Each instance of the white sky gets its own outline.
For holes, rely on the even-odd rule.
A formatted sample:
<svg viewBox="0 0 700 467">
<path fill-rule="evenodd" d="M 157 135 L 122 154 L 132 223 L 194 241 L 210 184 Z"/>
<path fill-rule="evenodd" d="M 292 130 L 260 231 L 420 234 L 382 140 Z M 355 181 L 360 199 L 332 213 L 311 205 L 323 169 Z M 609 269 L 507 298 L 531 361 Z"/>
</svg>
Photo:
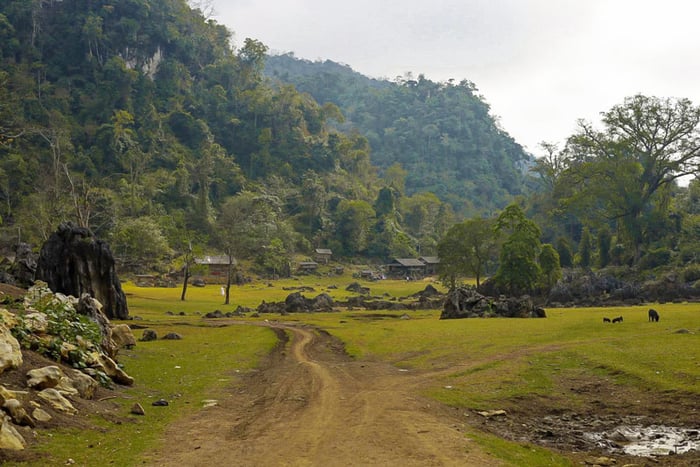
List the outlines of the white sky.
<svg viewBox="0 0 700 467">
<path fill-rule="evenodd" d="M 468 79 L 474 83 L 505 130 L 529 151 L 540 157 L 539 143 L 545 141 L 561 145 L 576 128 L 576 121 L 581 118 L 598 123 L 599 114 L 637 93 L 662 97 L 686 97 L 700 105 L 700 2 L 692 0 L 275 0 L 212 0 L 215 20 L 233 30 L 236 48 L 248 37 L 262 41 L 274 53 L 294 52 L 297 57 L 313 60 L 328 59 L 349 65 L 355 70 L 370 77 L 393 79 L 408 72 L 436 81 Z"/>
</svg>

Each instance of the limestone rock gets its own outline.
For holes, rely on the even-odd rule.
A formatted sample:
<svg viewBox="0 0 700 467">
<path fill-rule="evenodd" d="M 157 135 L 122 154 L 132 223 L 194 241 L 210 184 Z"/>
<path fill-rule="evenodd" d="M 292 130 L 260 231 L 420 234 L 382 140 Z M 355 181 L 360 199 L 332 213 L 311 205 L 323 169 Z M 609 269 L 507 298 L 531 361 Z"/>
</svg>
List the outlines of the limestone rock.
<svg viewBox="0 0 700 467">
<path fill-rule="evenodd" d="M 32 412 L 32 417 L 37 421 L 45 423 L 51 421 L 53 417 L 47 412 L 43 409 L 39 407 L 36 407 Z"/>
<path fill-rule="evenodd" d="M 32 333 L 41 335 L 42 334 L 46 334 L 48 330 L 48 318 L 45 313 L 37 312 L 32 312 L 25 315 L 25 325 Z"/>
<path fill-rule="evenodd" d="M 17 325 L 18 323 L 17 319 L 14 313 L 11 312 L 4 308 L 0 308 L 0 324 L 2 324 L 9 329 L 11 329 Z"/>
<path fill-rule="evenodd" d="M 53 388 L 49 388 L 41 391 L 37 394 L 37 396 L 51 405 L 55 409 L 64 413 L 73 414 L 77 413 L 77 410 L 68 399 L 61 395 L 59 391 Z"/>
<path fill-rule="evenodd" d="M 129 385 L 133 385 L 134 379 L 121 369 L 114 360 L 104 355 L 97 355 L 97 369 L 101 370 L 117 384 Z"/>
<path fill-rule="evenodd" d="M 68 376 L 72 382 L 73 387 L 77 390 L 81 398 L 86 399 L 92 399 L 98 387 L 98 383 L 93 378 L 79 370 L 72 370 Z"/>
<path fill-rule="evenodd" d="M 16 369 L 22 364 L 23 360 L 20 345 L 18 341 L 4 325 L 0 324 L 0 374 L 9 369 Z"/>
<path fill-rule="evenodd" d="M 0 449 L 17 450 L 24 450 L 26 446 L 26 442 L 19 432 L 14 427 L 10 418 L 3 413 L 0 413 Z"/>
<path fill-rule="evenodd" d="M 112 338 L 118 348 L 133 348 L 136 344 L 136 340 L 129 326 L 125 324 L 112 325 Z"/>
<path fill-rule="evenodd" d="M 2 406 L 2 407 L 10 416 L 12 420 L 16 425 L 34 427 L 35 423 L 34 421 L 28 414 L 20 401 L 16 399 L 7 399 Z"/>
<path fill-rule="evenodd" d="M 54 388 L 59 391 L 62 395 L 67 396 L 74 396 L 79 395 L 79 391 L 75 388 L 71 379 L 65 376 L 63 376 L 59 382 Z"/>
<path fill-rule="evenodd" d="M 89 229 L 75 226 L 70 223 L 63 223 L 42 247 L 37 263 L 35 278 L 46 282 L 52 291 L 59 292 L 77 297 L 86 292 L 104 305 L 104 314 L 111 319 L 128 319 L 128 311 L 126 298 L 116 273 L 114 258 L 107 243 L 97 239 Z"/>
<path fill-rule="evenodd" d="M 140 340 L 144 342 L 157 340 L 158 337 L 156 331 L 149 329 L 145 329 Z"/>
<path fill-rule="evenodd" d="M 171 332 L 164 335 L 162 339 L 169 340 L 180 340 L 183 338 L 182 335 L 179 334 L 175 332 Z"/>
<path fill-rule="evenodd" d="M 31 388 L 38 390 L 55 387 L 60 383 L 61 379 L 64 375 L 60 368 L 56 366 L 48 366 L 46 367 L 27 371 L 27 379 L 28 377 L 27 385 Z"/>
<path fill-rule="evenodd" d="M 81 296 L 75 309 L 78 313 L 87 317 L 98 325 L 102 336 L 101 347 L 106 354 L 111 357 L 115 357 L 119 348 L 112 338 L 112 328 L 110 324 L 109 319 L 103 312 L 103 306 L 99 301 L 88 294 L 84 292 Z"/>
<path fill-rule="evenodd" d="M 145 411 L 141 404 L 137 403 L 135 403 L 132 407 L 130 411 L 131 414 L 138 415 L 145 415 Z"/>
</svg>

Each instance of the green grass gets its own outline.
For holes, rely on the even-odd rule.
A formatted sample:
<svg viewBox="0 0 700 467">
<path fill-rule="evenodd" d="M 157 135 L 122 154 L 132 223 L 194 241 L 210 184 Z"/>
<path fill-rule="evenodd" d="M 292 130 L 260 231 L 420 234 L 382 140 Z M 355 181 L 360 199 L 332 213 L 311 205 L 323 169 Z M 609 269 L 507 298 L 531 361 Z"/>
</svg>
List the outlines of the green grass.
<svg viewBox="0 0 700 467">
<path fill-rule="evenodd" d="M 265 315 L 259 318 L 302 322 L 322 327 L 345 342 L 348 352 L 355 357 L 389 362 L 399 367 L 436 374 L 425 395 L 455 407 L 482 409 L 502 408 L 510 402 L 533 397 L 549 397 L 560 380 L 582 376 L 603 376 L 619 384 L 660 391 L 682 391 L 700 395 L 700 304 L 666 304 L 653 306 L 662 315 L 660 323 L 647 323 L 646 307 L 567 309 L 549 309 L 547 319 L 489 319 L 439 320 L 439 310 L 408 312 L 411 319 L 398 319 L 407 312 L 368 312 L 358 310 L 319 314 Z M 232 311 L 239 305 L 255 308 L 262 301 L 283 301 L 292 287 L 311 286 L 316 291 L 303 293 L 309 297 L 325 292 L 341 300 L 351 295 L 344 287 L 357 280 L 348 275 L 311 277 L 233 286 L 230 305 L 224 305 L 219 285 L 188 288 L 187 301 L 180 301 L 181 289 L 142 288 L 125 283 L 130 315 L 140 318 L 129 324 L 141 324 L 157 331 L 159 335 L 176 331 L 185 338 L 181 341 L 140 342 L 132 351 L 122 351 L 118 360 L 137 383 L 116 400 L 127 422 L 118 425 L 95 417 L 94 422 L 101 430 L 38 431 L 40 443 L 35 449 L 46 455 L 38 465 L 63 464 L 70 457 L 79 465 L 135 465 L 141 462 L 144 453 L 159 445 L 168 423 L 202 408 L 202 400 L 220 398 L 236 371 L 247 371 L 255 366 L 277 341 L 270 329 L 253 326 L 214 327 L 205 325 L 202 315 L 212 310 Z M 473 431 L 467 437 L 507 465 L 567 465 L 566 461 L 541 448 L 515 443 Z M 357 281 L 371 289 L 371 296 L 406 297 L 424 289 L 428 281 Z M 133 402 L 140 402 L 148 412 L 145 418 L 127 415 Z M 602 324 L 603 316 L 611 317 L 624 315 L 624 324 Z M 161 397 L 172 402 L 168 408 L 151 407 L 150 403 Z M 691 334 L 674 333 L 680 329 L 689 329 Z"/>
</svg>

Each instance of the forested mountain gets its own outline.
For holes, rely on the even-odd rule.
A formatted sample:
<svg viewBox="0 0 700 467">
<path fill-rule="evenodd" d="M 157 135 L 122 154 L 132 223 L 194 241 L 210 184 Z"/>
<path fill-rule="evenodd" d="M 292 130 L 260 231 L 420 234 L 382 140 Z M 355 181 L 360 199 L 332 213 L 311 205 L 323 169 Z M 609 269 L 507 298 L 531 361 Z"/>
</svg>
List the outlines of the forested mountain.
<svg viewBox="0 0 700 467">
<path fill-rule="evenodd" d="M 368 139 L 372 152 L 371 159 L 382 171 L 398 163 L 406 172 L 406 193 L 411 194 L 428 191 L 437 194 L 441 199 L 449 201 L 458 212 L 468 215 L 488 213 L 503 208 L 513 197 L 524 192 L 525 169 L 532 159 L 497 123 L 489 112 L 489 105 L 478 95 L 475 85 L 468 81 L 440 83 L 432 82 L 423 76 L 398 78 L 393 82 L 370 79 L 355 72 L 349 67 L 331 61 L 315 62 L 297 59 L 291 54 L 268 57 L 265 72 L 269 76 L 295 85 L 298 90 L 311 94 L 319 103 L 331 102 L 337 105 L 346 117 L 345 128 L 355 128 Z"/>
<path fill-rule="evenodd" d="M 335 104 L 320 105 L 310 94 L 299 92 L 292 85 L 267 81 L 262 73 L 268 49 L 261 42 L 248 38 L 238 49 L 231 49 L 231 32 L 192 9 L 185 0 L 5 0 L 0 3 L 0 184 L 3 244 L 23 240 L 38 246 L 60 222 L 71 221 L 109 239 L 122 264 L 144 269 L 190 249 L 229 251 L 238 257 L 254 259 L 262 270 L 279 271 L 294 252 L 307 253 L 315 247 L 330 247 L 339 256 L 371 256 L 378 259 L 415 253 L 419 247 L 427 254 L 452 220 L 452 209 L 428 192 L 407 196 L 400 188 L 404 180 L 399 170 L 391 183 L 379 178 L 370 160 L 371 149 L 368 140 L 356 131 L 344 131 L 337 125 L 345 119 Z"/>
</svg>

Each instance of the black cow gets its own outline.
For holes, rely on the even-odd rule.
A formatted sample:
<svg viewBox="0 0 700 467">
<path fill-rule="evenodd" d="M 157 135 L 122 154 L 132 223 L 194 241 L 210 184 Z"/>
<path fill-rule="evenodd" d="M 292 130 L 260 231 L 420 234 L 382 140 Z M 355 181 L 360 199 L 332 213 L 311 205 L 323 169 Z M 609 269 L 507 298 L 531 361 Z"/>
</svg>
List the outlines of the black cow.
<svg viewBox="0 0 700 467">
<path fill-rule="evenodd" d="M 617 317 L 612 319 L 612 323 L 624 322 L 623 321 L 623 317 L 621 316 Z"/>
<path fill-rule="evenodd" d="M 648 314 L 648 318 L 650 322 L 658 322 L 659 320 L 659 315 L 657 311 L 653 309 L 649 309 Z"/>
<path fill-rule="evenodd" d="M 609 323 L 612 321 L 609 318 L 605 317 L 603 319 L 604 324 L 605 322 Z"/>
</svg>

